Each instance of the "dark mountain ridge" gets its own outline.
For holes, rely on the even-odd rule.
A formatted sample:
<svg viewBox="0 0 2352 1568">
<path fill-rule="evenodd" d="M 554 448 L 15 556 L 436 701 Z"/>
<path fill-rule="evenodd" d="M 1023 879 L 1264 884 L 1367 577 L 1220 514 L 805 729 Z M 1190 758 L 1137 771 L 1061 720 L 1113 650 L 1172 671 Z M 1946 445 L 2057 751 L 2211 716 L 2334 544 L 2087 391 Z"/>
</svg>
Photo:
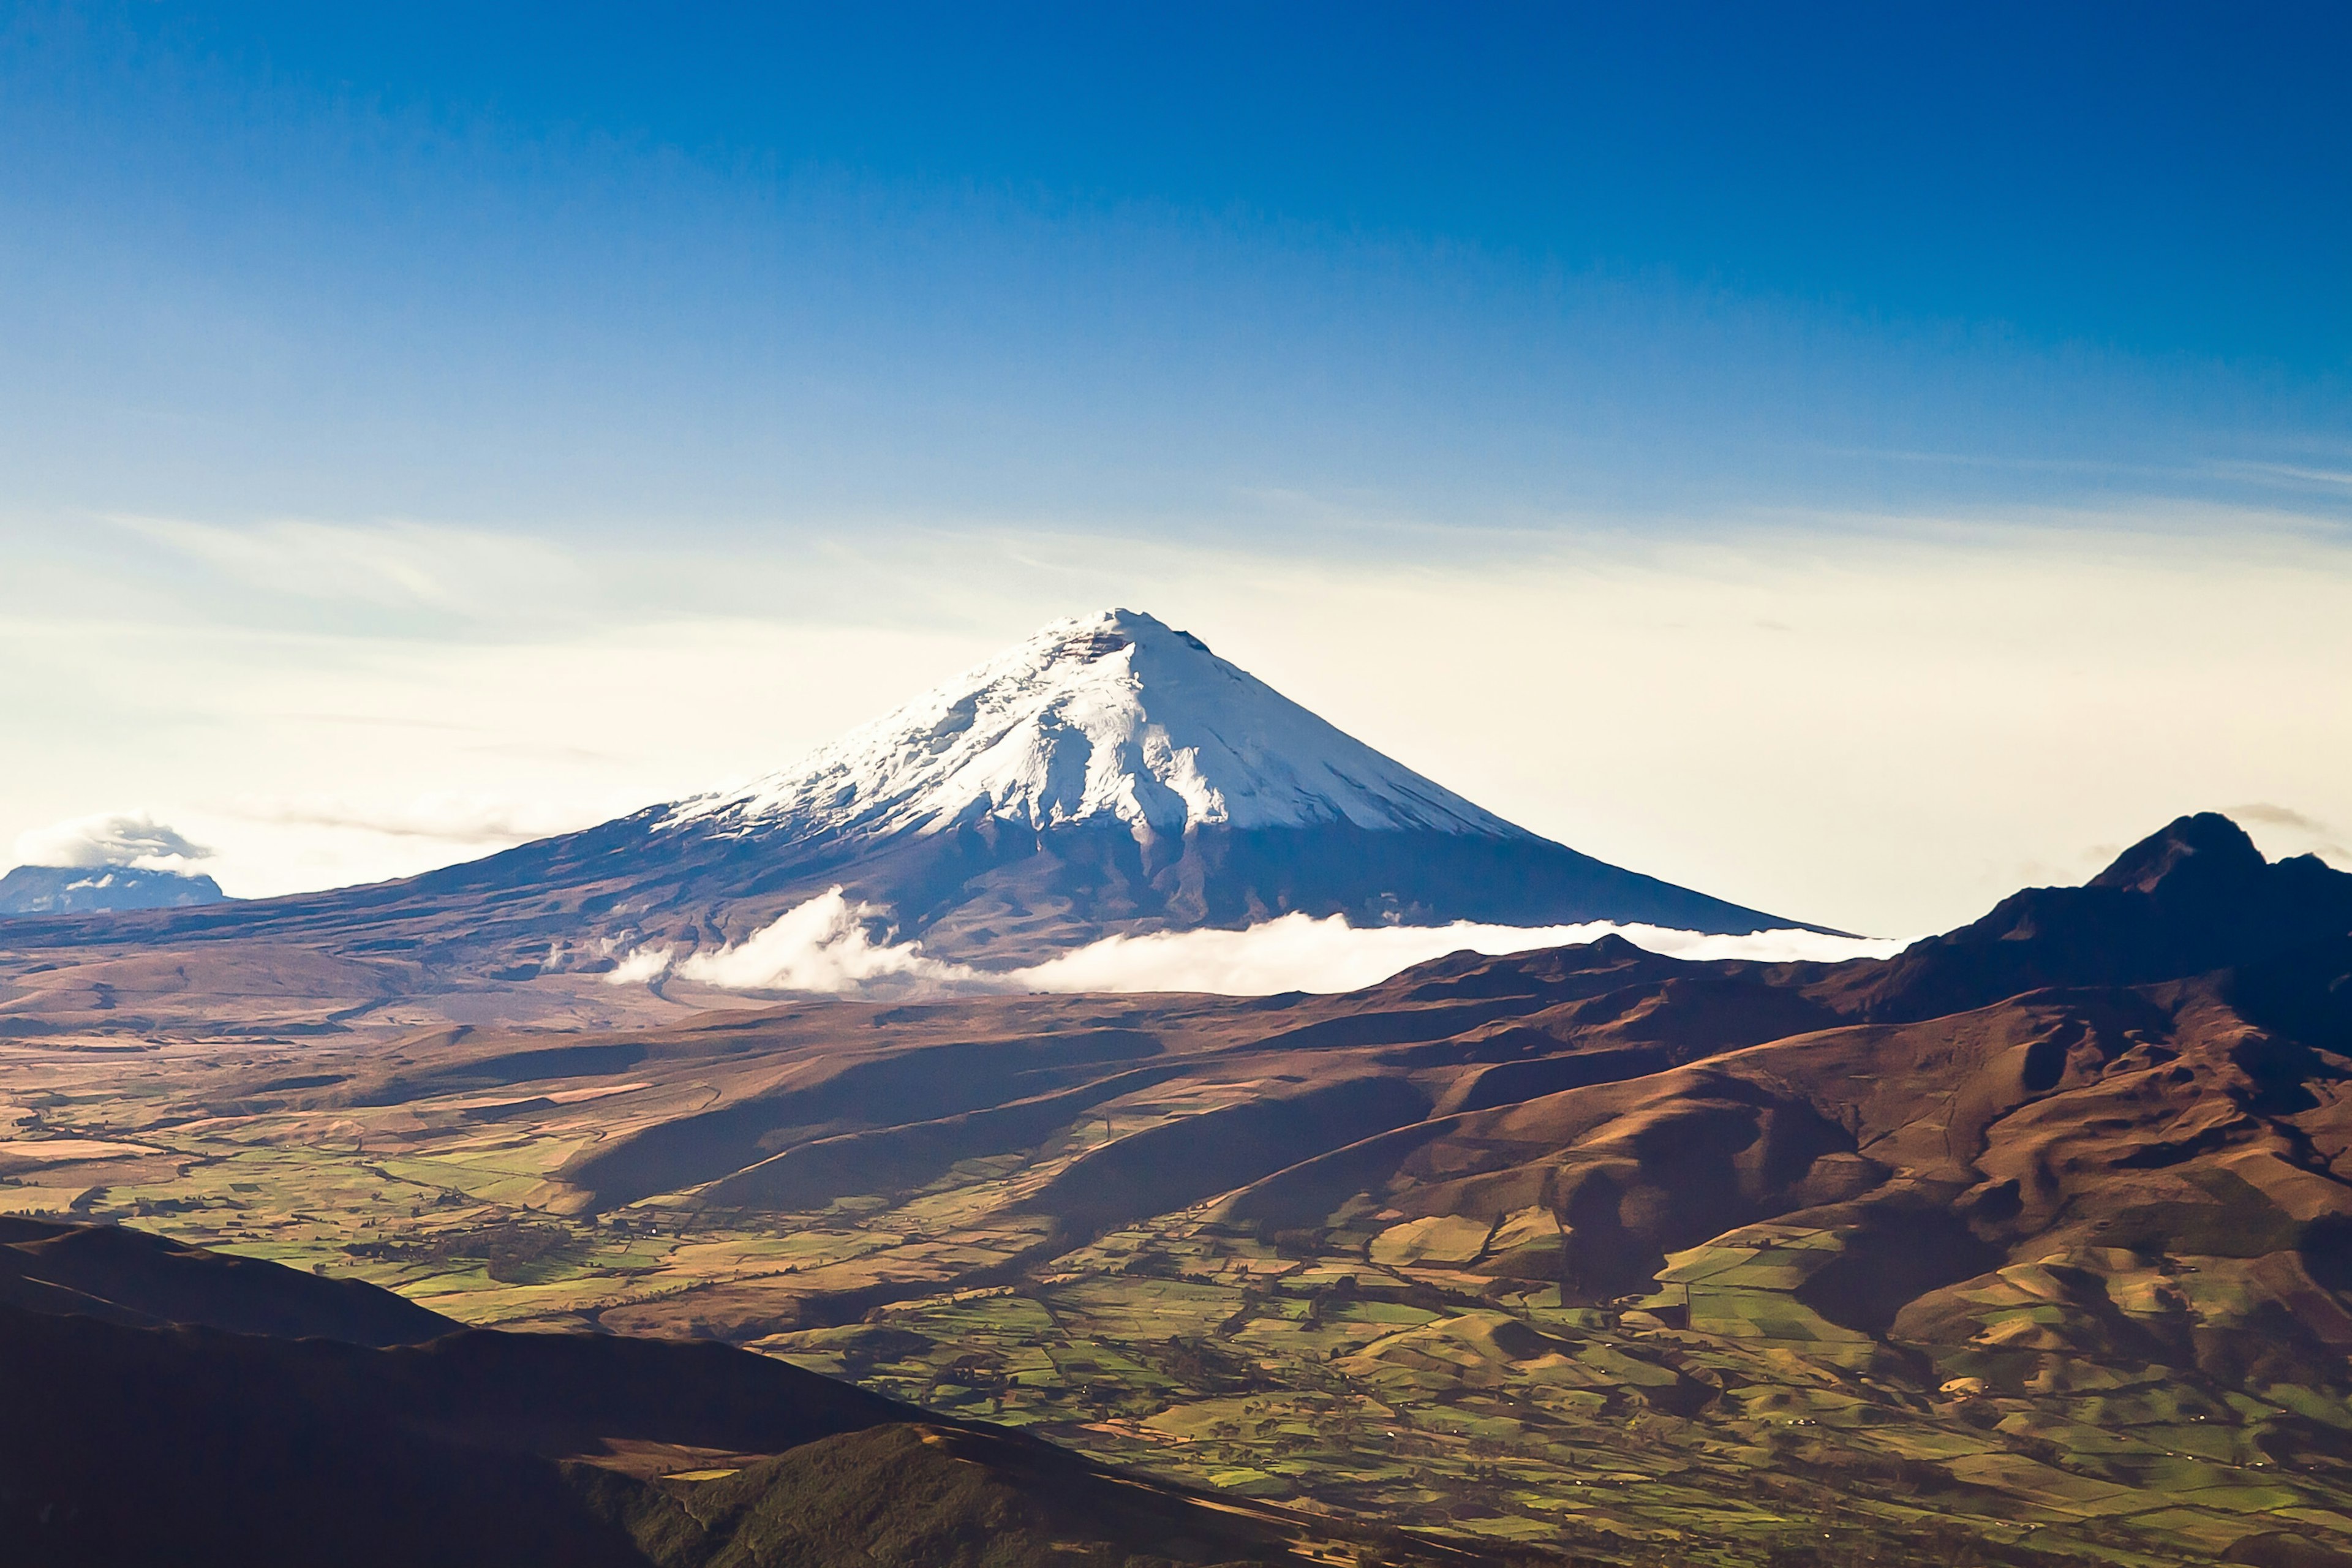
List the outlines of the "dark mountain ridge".
<svg viewBox="0 0 2352 1568">
<path fill-rule="evenodd" d="M 268 1262 L 191 1247 L 126 1227 L 58 1225 L 0 1215 L 0 1303 L 32 1312 L 82 1316 L 132 1327 L 185 1326 L 292 1338 L 322 1337 L 370 1347 L 417 1344 L 456 1331 L 457 1324 L 391 1293 L 354 1281 L 308 1276 Z"/>
<path fill-rule="evenodd" d="M 2012 895 L 1976 922 L 1915 944 L 1882 967 L 1860 970 L 1849 994 L 1863 999 L 1866 1016 L 1911 1019 L 1977 1005 L 2048 985 L 2130 985 L 2270 961 L 2352 931 L 2352 879 L 2309 854 L 2268 863 L 2242 829 L 2222 815 L 2207 813 L 2181 817 L 2133 847 L 2084 887 L 2032 889 Z"/>
</svg>

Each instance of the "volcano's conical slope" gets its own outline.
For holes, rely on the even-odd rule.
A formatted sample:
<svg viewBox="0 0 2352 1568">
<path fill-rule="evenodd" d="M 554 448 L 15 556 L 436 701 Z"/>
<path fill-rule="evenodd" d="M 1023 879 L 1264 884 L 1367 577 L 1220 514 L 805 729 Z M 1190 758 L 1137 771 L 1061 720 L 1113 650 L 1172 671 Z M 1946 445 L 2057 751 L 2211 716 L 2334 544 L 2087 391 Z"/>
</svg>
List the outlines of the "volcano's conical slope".
<svg viewBox="0 0 2352 1568">
<path fill-rule="evenodd" d="M 1499 818 L 1346 734 L 1151 616 L 1118 609 L 1059 623 L 787 769 L 741 789 L 703 795 L 406 881 L 185 914 L 140 917 L 135 926 L 159 935 L 258 931 L 399 943 L 412 955 L 529 970 L 626 941 L 695 947 L 736 938 L 836 883 L 940 956 L 998 965 L 1033 961 L 1113 932 L 1244 925 L 1296 910 L 1370 923 L 1440 924 L 1462 919 L 1527 926 L 1607 920 L 1727 933 L 1799 925 L 1588 858 Z"/>
</svg>

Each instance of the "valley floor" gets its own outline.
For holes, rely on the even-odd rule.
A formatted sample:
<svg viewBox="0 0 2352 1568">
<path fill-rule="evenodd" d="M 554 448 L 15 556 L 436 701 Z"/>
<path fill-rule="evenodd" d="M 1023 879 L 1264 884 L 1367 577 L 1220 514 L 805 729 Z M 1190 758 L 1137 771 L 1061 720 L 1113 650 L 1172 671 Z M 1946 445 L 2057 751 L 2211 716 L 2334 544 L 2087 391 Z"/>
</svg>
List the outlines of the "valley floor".
<svg viewBox="0 0 2352 1568">
<path fill-rule="evenodd" d="M 1492 1242 L 1491 1227 L 1449 1218 L 1280 1234 L 1220 1218 L 1213 1199 L 1064 1248 L 1050 1220 L 1022 1204 L 1080 1154 L 1140 1124 L 1100 1115 L 1031 1152 L 961 1163 L 911 1194 L 855 1196 L 795 1214 L 727 1213 L 675 1192 L 574 1218 L 550 1202 L 550 1176 L 610 1128 L 622 1104 L 669 1091 L 627 1075 L 421 1096 L 385 1105 L 303 1105 L 304 1080 L 334 1079 L 366 1058 L 357 1046 L 124 1046 L 119 1041 L 10 1046 L 11 1130 L 0 1142 L 0 1210 L 115 1219 L 185 1240 L 383 1284 L 467 1323 L 718 1336 L 952 1414 L 1025 1427 L 1105 1458 L 1243 1494 L 1531 1545 L 1732 1565 L 1902 1539 L 1941 1561 L 2053 1552 L 2120 1564 L 2211 1560 L 2259 1527 L 2352 1550 L 2352 1475 L 2337 1465 L 2352 1410 L 2316 1386 L 2214 1396 L 2165 1369 L 2069 1341 L 2063 1257 L 1990 1276 L 1977 1345 L 1926 1347 L 1879 1340 L 1823 1320 L 1792 1293 L 1826 1235 L 1797 1226 L 1755 1224 L 1675 1256 L 1653 1295 L 1595 1306 L 1562 1306 L 1558 1287 L 1510 1284 L 1464 1267 Z M 2226 1299 L 2256 1264 L 2209 1259 L 2196 1275 L 2143 1280 L 2144 1289 Z M 2008 1346 L 2036 1352 L 2031 1387 L 2010 1375 Z"/>
</svg>

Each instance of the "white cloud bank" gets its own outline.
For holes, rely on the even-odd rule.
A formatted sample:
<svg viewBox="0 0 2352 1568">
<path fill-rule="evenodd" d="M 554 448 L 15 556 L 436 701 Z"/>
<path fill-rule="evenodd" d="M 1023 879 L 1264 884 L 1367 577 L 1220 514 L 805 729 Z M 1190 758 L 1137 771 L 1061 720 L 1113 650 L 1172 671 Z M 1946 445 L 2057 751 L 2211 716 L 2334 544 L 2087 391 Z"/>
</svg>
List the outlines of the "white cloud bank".
<svg viewBox="0 0 2352 1568">
<path fill-rule="evenodd" d="M 660 950 L 640 949 L 605 976 L 614 984 L 649 983 L 667 973 L 731 990 L 901 994 L 1047 992 L 1202 992 L 1233 994 L 1349 991 L 1378 983 L 1404 969 L 1464 949 L 1491 955 L 1588 942 L 1613 933 L 1657 953 L 1691 960 L 1745 959 L 1769 962 L 1888 957 L 1906 944 L 1900 940 L 1835 937 L 1790 929 L 1730 936 L 1609 922 L 1529 928 L 1458 922 L 1443 927 L 1351 927 L 1341 915 L 1318 920 L 1297 912 L 1241 931 L 1202 930 L 1108 937 L 1041 964 L 1008 972 L 989 972 L 925 955 L 919 943 L 877 941 L 873 930 L 883 910 L 850 900 L 836 888 L 790 910 L 738 944 L 677 961 Z"/>
<path fill-rule="evenodd" d="M 1530 928 L 1457 922 L 1442 927 L 1352 927 L 1339 914 L 1318 920 L 1295 912 L 1243 931 L 1202 930 L 1108 937 L 1041 965 L 1014 973 L 1024 989 L 1053 991 L 1202 991 L 1237 994 L 1269 994 L 1284 991 L 1341 992 L 1373 984 L 1408 967 L 1465 950 L 1491 955 L 1585 943 L 1612 933 L 1662 955 L 1692 960 L 1741 959 L 1772 962 L 1889 957 L 1906 944 L 1902 941 L 1835 937 L 1792 929 L 1731 936 L 1606 921 Z"/>
<path fill-rule="evenodd" d="M 736 990 L 788 990 L 843 993 L 866 989 L 992 989 L 993 977 L 961 965 L 925 957 L 919 943 L 893 944 L 873 941 L 870 923 L 884 912 L 873 905 L 849 902 L 838 887 L 790 910 L 741 942 L 712 952 L 693 954 L 677 966 L 682 977 Z"/>
<path fill-rule="evenodd" d="M 143 812 L 99 814 L 70 819 L 20 834 L 14 843 L 17 864 L 50 868 L 88 868 L 105 867 L 133 867 L 145 869 L 177 869 L 213 852 Z"/>
</svg>

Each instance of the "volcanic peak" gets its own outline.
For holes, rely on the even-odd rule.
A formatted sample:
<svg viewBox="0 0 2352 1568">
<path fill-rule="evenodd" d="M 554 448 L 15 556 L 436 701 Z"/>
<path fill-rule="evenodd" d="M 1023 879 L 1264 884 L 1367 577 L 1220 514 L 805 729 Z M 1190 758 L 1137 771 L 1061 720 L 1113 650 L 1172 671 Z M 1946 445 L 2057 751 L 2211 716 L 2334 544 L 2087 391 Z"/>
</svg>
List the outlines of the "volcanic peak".
<svg viewBox="0 0 2352 1568">
<path fill-rule="evenodd" d="M 2224 815 L 2209 812 L 2182 816 L 2127 849 L 2087 885 L 2178 899 L 2193 891 L 2210 894 L 2250 889 L 2263 879 L 2268 864 L 2243 828 Z"/>
<path fill-rule="evenodd" d="M 1123 824 L 1141 841 L 1211 826 L 1246 829 L 1345 825 L 1370 830 L 1419 830 L 1518 840 L 1531 836 L 1349 736 L 1213 652 L 1198 639 L 1139 611 L 1114 609 L 1050 624 L 1027 640 L 782 770 L 741 789 L 694 797 L 675 806 L 661 825 L 765 838 L 930 834 L 993 818 L 1040 830 L 1107 818 Z"/>
</svg>

